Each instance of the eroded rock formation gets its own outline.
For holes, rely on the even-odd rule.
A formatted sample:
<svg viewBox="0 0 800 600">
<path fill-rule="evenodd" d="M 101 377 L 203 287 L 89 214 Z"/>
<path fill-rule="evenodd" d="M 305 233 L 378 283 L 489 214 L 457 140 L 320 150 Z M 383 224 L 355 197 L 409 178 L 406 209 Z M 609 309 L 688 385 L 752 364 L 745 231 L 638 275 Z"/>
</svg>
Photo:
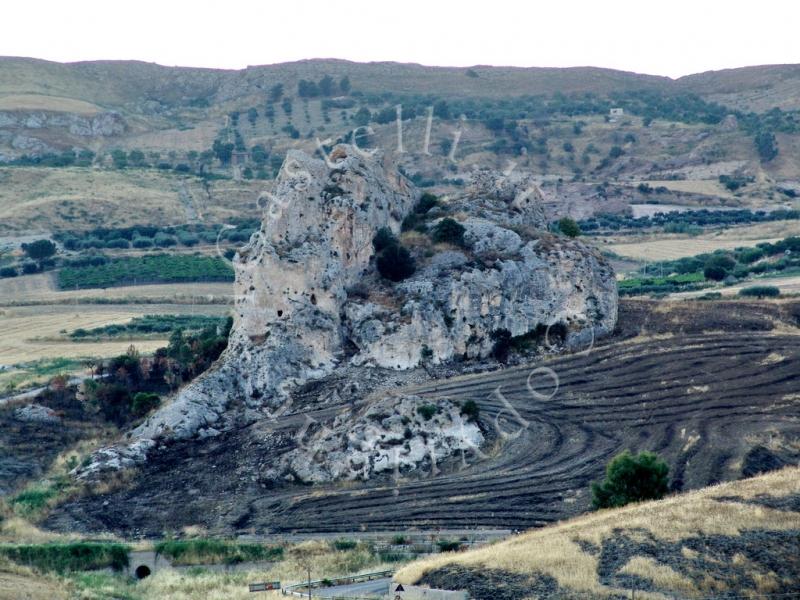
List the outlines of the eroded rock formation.
<svg viewBox="0 0 800 600">
<path fill-rule="evenodd" d="M 384 166 L 382 159 L 341 144 L 324 161 L 299 152 L 289 152 L 274 192 L 263 197 L 264 218 L 261 228 L 235 259 L 235 320 L 227 349 L 213 369 L 182 389 L 173 400 L 128 434 L 128 446 L 102 449 L 80 473 L 83 478 L 141 462 L 160 440 L 215 436 L 247 415 L 250 420 L 303 409 L 291 406 L 291 392 L 303 383 L 328 375 L 339 365 L 409 369 L 424 363 L 436 364 L 456 358 L 485 358 L 491 353 L 499 331 L 512 338 L 537 338 L 555 327 L 568 345 L 610 332 L 616 322 L 617 298 L 613 272 L 605 259 L 579 241 L 555 237 L 542 229 L 546 223 L 539 192 L 531 178 L 478 172 L 468 193 L 441 203 L 425 219 L 430 230 L 444 217 L 459 219 L 464 228 L 463 245 L 434 244 L 423 232 L 415 231 L 417 272 L 400 284 L 382 280 L 376 271 L 372 241 L 380 227 L 387 227 L 399 235 L 403 219 L 413 208 L 419 195 L 403 176 Z M 317 439 L 316 448 L 331 458 L 346 456 L 347 466 L 338 470 L 329 463 L 301 467 L 308 458 L 300 451 L 286 457 L 272 474 L 277 478 L 292 473 L 304 481 L 362 478 L 378 470 L 373 459 L 361 461 L 345 432 L 349 423 L 337 421 L 338 434 Z M 463 426 L 454 407 L 445 407 L 437 436 L 423 426 L 411 430 L 412 439 L 425 438 L 443 455 L 461 449 L 446 433 L 450 427 Z M 373 415 L 369 410 L 359 417 L 350 416 L 351 431 L 358 431 Z M 385 436 L 396 436 L 396 422 L 381 421 Z M 410 463 L 418 464 L 417 449 L 409 442 Z M 409 399 L 394 406 L 400 413 L 414 403 Z"/>
<path fill-rule="evenodd" d="M 260 479 L 310 483 L 341 481 L 368 480 L 381 473 L 389 473 L 398 478 L 407 472 L 422 469 L 435 473 L 439 462 L 459 452 L 469 452 L 482 446 L 484 437 L 479 427 L 462 414 L 461 407 L 453 402 L 445 400 L 432 405 L 415 396 L 384 397 L 370 404 L 357 414 L 342 413 L 330 425 L 318 426 L 298 438 L 301 446 L 283 455 L 276 465 L 267 465 Z"/>
</svg>

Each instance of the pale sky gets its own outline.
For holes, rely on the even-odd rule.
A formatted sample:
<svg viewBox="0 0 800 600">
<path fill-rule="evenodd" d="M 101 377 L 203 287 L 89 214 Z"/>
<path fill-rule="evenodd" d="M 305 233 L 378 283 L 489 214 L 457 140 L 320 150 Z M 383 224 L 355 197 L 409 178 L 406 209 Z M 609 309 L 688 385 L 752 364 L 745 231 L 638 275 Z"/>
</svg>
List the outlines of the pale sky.
<svg viewBox="0 0 800 600">
<path fill-rule="evenodd" d="M 33 57 L 65 62 L 102 59 L 135 59 L 167 65 L 233 68 L 311 58 L 341 58 L 353 60 L 415 62 L 428 65 L 467 66 L 476 64 L 561 67 L 591 65 L 674 77 L 697 72 L 757 64 L 800 63 L 797 29 L 800 22 L 800 3 L 796 0 L 670 0 L 659 2 L 643 0 L 551 0 L 495 0 L 448 2 L 429 0 L 370 1 L 354 0 L 299 0 L 282 2 L 239 0 L 221 2 L 149 0 L 114 2 L 95 0 L 4 1 L 0 9 L 0 55 Z"/>
</svg>

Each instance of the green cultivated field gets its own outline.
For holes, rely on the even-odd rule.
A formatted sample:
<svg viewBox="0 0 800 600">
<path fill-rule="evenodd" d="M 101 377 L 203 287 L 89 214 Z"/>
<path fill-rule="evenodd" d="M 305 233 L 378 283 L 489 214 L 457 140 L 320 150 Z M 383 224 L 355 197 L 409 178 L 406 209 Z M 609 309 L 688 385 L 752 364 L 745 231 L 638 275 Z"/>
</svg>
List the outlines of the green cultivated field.
<svg viewBox="0 0 800 600">
<path fill-rule="evenodd" d="M 61 289 L 100 288 L 134 284 L 153 283 L 174 283 L 200 281 L 234 281 L 234 270 L 223 260 L 217 257 L 193 255 L 188 256 L 159 254 L 151 256 L 116 258 L 104 264 L 62 268 L 58 274 L 58 284 Z"/>
</svg>

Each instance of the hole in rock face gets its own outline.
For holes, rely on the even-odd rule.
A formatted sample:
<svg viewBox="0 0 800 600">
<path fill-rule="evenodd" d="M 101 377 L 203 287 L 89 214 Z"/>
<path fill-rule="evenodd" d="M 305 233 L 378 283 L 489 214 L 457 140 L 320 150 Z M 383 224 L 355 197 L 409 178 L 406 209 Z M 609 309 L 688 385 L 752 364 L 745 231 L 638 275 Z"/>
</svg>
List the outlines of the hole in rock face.
<svg viewBox="0 0 800 600">
<path fill-rule="evenodd" d="M 313 293 L 310 298 L 312 305 L 316 305 L 317 304 L 317 300 L 315 295 Z"/>
<path fill-rule="evenodd" d="M 147 577 L 152 573 L 149 567 L 145 565 L 141 565 L 136 568 L 135 573 L 136 578 L 140 580 Z"/>
<path fill-rule="evenodd" d="M 282 317 L 283 313 L 282 309 L 277 311 L 277 316 L 280 317 Z"/>
</svg>

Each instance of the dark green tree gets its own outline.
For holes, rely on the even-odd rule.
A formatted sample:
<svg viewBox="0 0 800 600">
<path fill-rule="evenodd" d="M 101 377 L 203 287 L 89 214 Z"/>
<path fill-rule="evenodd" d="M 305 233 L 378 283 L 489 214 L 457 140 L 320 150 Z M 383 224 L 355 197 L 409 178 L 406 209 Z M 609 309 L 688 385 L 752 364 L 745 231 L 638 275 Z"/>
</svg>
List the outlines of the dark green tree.
<svg viewBox="0 0 800 600">
<path fill-rule="evenodd" d="M 248 121 L 250 122 L 251 126 L 255 126 L 258 116 L 258 112 L 256 108 L 252 107 L 248 110 Z"/>
<path fill-rule="evenodd" d="M 573 238 L 578 237 L 581 233 L 580 227 L 575 220 L 569 217 L 564 217 L 558 221 L 558 227 L 562 234 L 566 235 L 568 237 Z"/>
<path fill-rule="evenodd" d="M 269 91 L 269 98 L 270 102 L 276 102 L 282 98 L 283 94 L 283 84 L 279 83 L 272 86 Z"/>
<path fill-rule="evenodd" d="M 705 278 L 717 281 L 723 280 L 734 269 L 736 262 L 732 257 L 726 254 L 714 254 L 705 261 L 704 268 L 704 274 Z"/>
<path fill-rule="evenodd" d="M 752 286 L 739 290 L 739 296 L 750 297 L 764 298 L 767 297 L 772 298 L 780 296 L 780 288 L 773 286 Z"/>
<path fill-rule="evenodd" d="M 669 489 L 669 466 L 657 454 L 650 452 L 642 452 L 634 456 L 627 450 L 617 456 L 607 465 L 605 480 L 600 483 L 592 483 L 592 503 L 594 508 L 610 508 L 623 506 L 629 503 L 646 500 L 659 499 L 665 496 Z"/>
<path fill-rule="evenodd" d="M 441 220 L 434 228 L 432 232 L 432 239 L 438 243 L 447 243 L 459 246 L 463 246 L 465 229 L 462 225 L 453 219 L 448 217 Z"/>
<path fill-rule="evenodd" d="M 362 106 L 354 115 L 354 122 L 359 126 L 366 126 L 370 121 L 372 117 L 371 113 L 367 107 Z"/>
<path fill-rule="evenodd" d="M 778 154 L 778 148 L 777 141 L 774 134 L 770 131 L 762 130 L 757 133 L 754 139 L 754 142 L 760 158 L 762 162 L 769 162 L 775 158 Z"/>
<path fill-rule="evenodd" d="M 54 255 L 56 251 L 56 245 L 51 240 L 45 239 L 37 240 L 28 244 L 23 244 L 23 249 L 29 258 L 37 261 L 41 261 Z"/>
<path fill-rule="evenodd" d="M 330 75 L 326 75 L 319 80 L 318 85 L 319 94 L 323 96 L 329 96 L 333 95 L 335 85 L 333 79 Z"/>
<path fill-rule="evenodd" d="M 434 104 L 433 111 L 434 116 L 443 119 L 449 119 L 451 116 L 450 108 L 447 102 L 443 99 L 438 101 Z"/>
<path fill-rule="evenodd" d="M 399 241 L 388 227 L 381 227 L 377 232 L 373 239 L 373 247 L 376 252 L 380 252 L 386 248 L 399 244 Z"/>
<path fill-rule="evenodd" d="M 348 76 L 341 77 L 339 84 L 339 88 L 342 94 L 347 95 L 351 92 L 351 84 L 350 80 Z"/>
<path fill-rule="evenodd" d="M 126 152 L 119 149 L 114 149 L 111 153 L 112 160 L 115 168 L 120 169 L 124 169 L 128 164 L 128 156 Z"/>
<path fill-rule="evenodd" d="M 300 80 L 298 83 L 298 95 L 302 98 L 311 98 L 316 97 L 320 95 L 320 90 L 318 85 L 315 81 Z"/>
<path fill-rule="evenodd" d="M 135 166 L 145 166 L 145 157 L 144 153 L 140 150 L 131 150 L 128 155 L 128 159 L 129 163 Z"/>
<path fill-rule="evenodd" d="M 225 143 L 219 140 L 215 140 L 212 146 L 212 150 L 217 158 L 224 164 L 228 164 L 231 160 L 233 151 L 235 146 L 231 143 Z"/>
<path fill-rule="evenodd" d="M 401 281 L 408 278 L 415 272 L 416 266 L 413 258 L 407 249 L 396 243 L 385 248 L 377 255 L 376 266 L 381 276 L 392 281 Z"/>
</svg>

